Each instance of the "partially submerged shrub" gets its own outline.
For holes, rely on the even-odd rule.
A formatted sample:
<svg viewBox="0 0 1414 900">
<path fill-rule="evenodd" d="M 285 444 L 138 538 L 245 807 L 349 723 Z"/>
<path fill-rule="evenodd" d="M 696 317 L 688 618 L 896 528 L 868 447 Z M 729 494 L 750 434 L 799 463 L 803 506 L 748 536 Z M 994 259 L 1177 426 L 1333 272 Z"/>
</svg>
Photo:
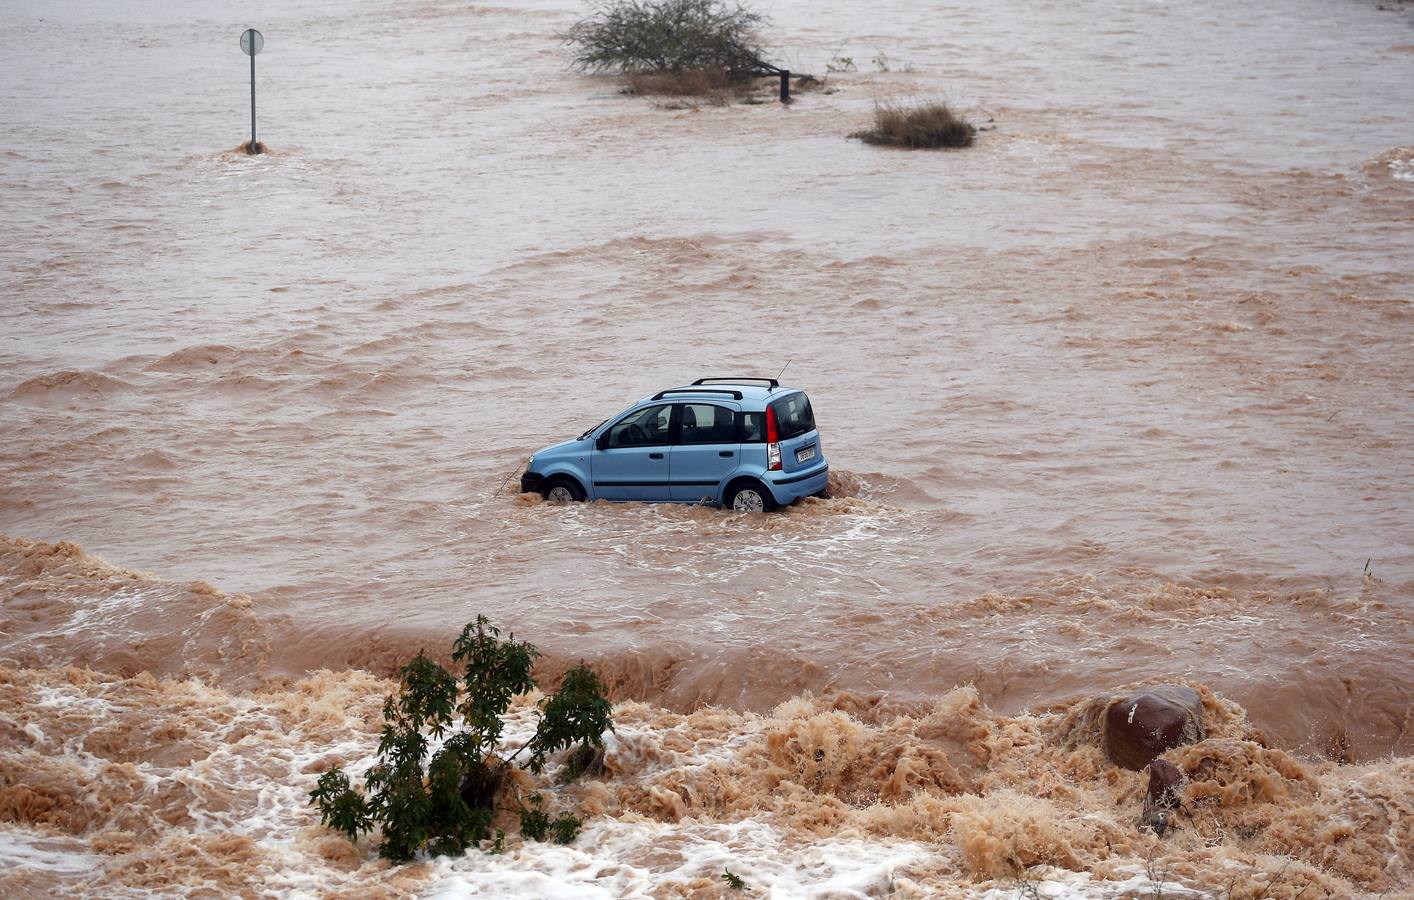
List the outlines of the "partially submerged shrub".
<svg viewBox="0 0 1414 900">
<path fill-rule="evenodd" d="M 323 824 L 354 838 L 381 826 L 380 855 L 394 861 L 407 861 L 422 849 L 434 855 L 457 854 L 490 837 L 498 795 L 514 760 L 529 749 L 528 768 L 540 773 L 550 755 L 575 746 L 573 758 L 581 760 L 603 750 L 603 732 L 612 730 L 611 705 L 597 676 L 583 664 L 567 671 L 558 691 L 542 700 L 535 735 L 503 760 L 495 755 L 504 727 L 502 717 L 514 698 L 536 688 L 530 672 L 539 652 L 529 643 L 499 639 L 500 631 L 481 616 L 464 628 L 453 646 L 453 659 L 465 667 L 461 680 L 421 653 L 400 670 L 400 695 L 385 700 L 378 760 L 366 775 L 366 795 L 356 790 L 343 770 L 336 766 L 323 774 L 309 799 L 319 808 Z M 551 820 L 539 795 L 531 795 L 528 807 L 516 807 L 525 837 L 568 844 L 580 830 L 580 820 L 567 813 Z M 429 737 L 440 738 L 454 731 L 427 763 Z M 463 729 L 454 729 L 458 715 Z"/>
<path fill-rule="evenodd" d="M 704 72 L 717 73 L 733 81 L 745 79 L 762 67 L 762 53 L 755 32 L 763 17 L 738 5 L 729 5 L 723 0 L 598 0 L 589 16 L 572 26 L 565 38 L 575 48 L 574 65 L 582 71 L 632 74 Z"/>
<path fill-rule="evenodd" d="M 889 103 L 876 105 L 874 127 L 850 135 L 871 144 L 902 146 L 910 148 L 950 148 L 970 146 L 974 140 L 977 129 L 964 118 L 951 110 L 946 103 L 933 101 L 913 104 Z"/>
</svg>

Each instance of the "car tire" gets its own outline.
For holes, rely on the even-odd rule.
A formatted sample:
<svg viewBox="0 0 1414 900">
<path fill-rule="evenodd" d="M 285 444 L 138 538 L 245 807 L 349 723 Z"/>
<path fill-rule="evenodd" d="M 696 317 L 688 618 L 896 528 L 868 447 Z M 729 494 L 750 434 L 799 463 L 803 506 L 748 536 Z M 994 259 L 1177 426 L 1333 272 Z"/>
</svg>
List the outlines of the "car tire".
<svg viewBox="0 0 1414 900">
<path fill-rule="evenodd" d="M 580 502 L 586 500 L 586 494 L 584 490 L 574 479 L 564 476 L 553 476 L 545 482 L 542 492 L 543 498 L 548 502 Z"/>
<path fill-rule="evenodd" d="M 753 479 L 744 479 L 730 485 L 724 495 L 723 508 L 736 512 L 770 512 L 777 509 L 778 505 L 769 490 L 761 483 Z"/>
</svg>

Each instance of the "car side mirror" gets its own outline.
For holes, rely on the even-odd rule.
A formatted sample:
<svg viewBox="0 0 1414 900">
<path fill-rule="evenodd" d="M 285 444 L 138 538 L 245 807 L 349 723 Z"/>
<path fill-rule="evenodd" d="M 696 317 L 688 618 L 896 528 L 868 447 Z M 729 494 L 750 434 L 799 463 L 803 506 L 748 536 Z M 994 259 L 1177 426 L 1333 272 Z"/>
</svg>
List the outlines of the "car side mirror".
<svg viewBox="0 0 1414 900">
<path fill-rule="evenodd" d="M 597 450 L 604 450 L 608 448 L 609 442 L 609 430 L 607 430 L 599 435 L 595 442 Z"/>
</svg>

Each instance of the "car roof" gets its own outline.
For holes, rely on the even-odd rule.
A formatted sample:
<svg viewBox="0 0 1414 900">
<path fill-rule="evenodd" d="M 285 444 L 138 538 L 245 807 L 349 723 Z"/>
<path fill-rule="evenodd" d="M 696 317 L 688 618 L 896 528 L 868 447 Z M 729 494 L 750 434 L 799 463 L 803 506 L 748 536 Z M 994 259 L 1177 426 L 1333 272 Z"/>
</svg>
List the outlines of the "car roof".
<svg viewBox="0 0 1414 900">
<path fill-rule="evenodd" d="M 758 410 L 763 409 L 767 403 L 777 398 L 800 392 L 800 389 L 782 385 L 770 387 L 761 384 L 741 383 L 714 379 L 711 384 L 682 386 L 665 390 L 643 398 L 640 403 L 673 401 L 712 400 L 726 402 L 739 402 L 744 409 Z M 735 392 L 741 394 L 740 401 L 725 392 Z"/>
</svg>

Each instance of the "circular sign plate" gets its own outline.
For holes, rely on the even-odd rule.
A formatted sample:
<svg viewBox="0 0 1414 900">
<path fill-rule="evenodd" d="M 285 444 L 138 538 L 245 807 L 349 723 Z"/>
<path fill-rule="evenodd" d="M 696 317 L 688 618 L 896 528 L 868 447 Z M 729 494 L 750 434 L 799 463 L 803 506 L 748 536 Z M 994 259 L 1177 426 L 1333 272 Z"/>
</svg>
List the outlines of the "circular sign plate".
<svg viewBox="0 0 1414 900">
<path fill-rule="evenodd" d="M 264 44 L 263 36 L 258 30 L 252 29 L 248 29 L 241 34 L 240 41 L 240 46 L 243 52 L 248 56 L 252 56 L 260 52 Z"/>
</svg>

